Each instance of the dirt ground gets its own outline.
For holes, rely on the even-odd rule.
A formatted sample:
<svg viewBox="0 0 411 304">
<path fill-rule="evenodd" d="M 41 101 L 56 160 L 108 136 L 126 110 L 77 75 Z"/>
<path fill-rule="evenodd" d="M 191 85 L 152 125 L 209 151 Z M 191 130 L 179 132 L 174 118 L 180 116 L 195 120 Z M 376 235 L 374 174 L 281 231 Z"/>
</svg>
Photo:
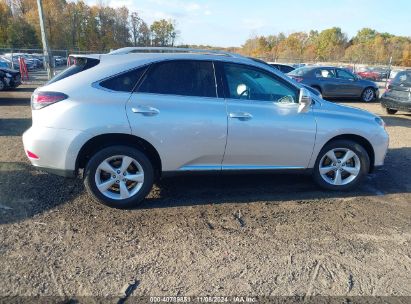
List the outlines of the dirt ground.
<svg viewBox="0 0 411 304">
<path fill-rule="evenodd" d="M 183 177 L 164 180 L 157 185 L 141 208 L 134 210 L 115 210 L 95 203 L 85 192 L 81 180 L 67 180 L 38 171 L 31 167 L 24 154 L 21 139 L 22 132 L 32 124 L 29 97 L 33 88 L 23 86 L 16 91 L 0 93 L 0 296 L 31 295 L 62 296 L 68 298 L 83 296 L 102 296 L 121 297 L 129 286 L 134 287 L 130 295 L 173 296 L 223 295 L 262 296 L 318 295 L 349 296 L 411 296 L 411 114 L 401 113 L 387 117 L 377 103 L 343 102 L 381 115 L 386 122 L 390 138 L 390 148 L 384 168 L 370 175 L 367 181 L 356 191 L 347 193 L 325 192 L 318 189 L 309 177 L 296 175 L 243 175 Z"/>
</svg>

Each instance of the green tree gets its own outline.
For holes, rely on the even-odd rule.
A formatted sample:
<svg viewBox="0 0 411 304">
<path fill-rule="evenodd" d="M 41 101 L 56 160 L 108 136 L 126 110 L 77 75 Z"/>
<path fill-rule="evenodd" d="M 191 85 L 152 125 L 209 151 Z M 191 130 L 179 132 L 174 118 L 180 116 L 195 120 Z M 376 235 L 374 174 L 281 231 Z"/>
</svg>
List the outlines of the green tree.
<svg viewBox="0 0 411 304">
<path fill-rule="evenodd" d="M 176 38 L 177 36 L 177 32 L 175 27 L 175 23 L 173 20 L 169 20 L 161 19 L 161 20 L 153 22 L 152 26 L 151 24 L 150 30 L 152 35 L 152 44 L 155 46 L 173 46 Z"/>
</svg>

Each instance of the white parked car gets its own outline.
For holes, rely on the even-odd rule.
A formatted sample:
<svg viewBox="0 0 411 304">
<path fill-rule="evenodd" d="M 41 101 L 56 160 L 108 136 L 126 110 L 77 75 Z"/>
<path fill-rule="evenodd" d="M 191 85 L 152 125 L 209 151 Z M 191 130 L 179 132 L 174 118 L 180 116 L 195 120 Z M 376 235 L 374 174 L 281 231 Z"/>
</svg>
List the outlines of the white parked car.
<svg viewBox="0 0 411 304">
<path fill-rule="evenodd" d="M 104 55 L 77 55 L 74 64 L 58 75 L 44 86 L 37 89 L 32 96 L 33 126 L 23 134 L 23 140 L 26 153 L 33 165 L 59 175 L 74 177 L 82 169 L 85 187 L 96 200 L 110 206 L 122 208 L 134 206 L 143 200 L 150 191 L 155 180 L 168 174 L 185 173 L 196 171 L 262 171 L 271 172 L 281 170 L 312 172 L 315 181 L 323 188 L 334 190 L 348 190 L 360 183 L 366 175 L 376 167 L 383 165 L 388 146 L 388 137 L 382 119 L 366 111 L 334 104 L 313 95 L 296 82 L 266 65 L 235 54 L 183 49 L 124 48 Z"/>
</svg>

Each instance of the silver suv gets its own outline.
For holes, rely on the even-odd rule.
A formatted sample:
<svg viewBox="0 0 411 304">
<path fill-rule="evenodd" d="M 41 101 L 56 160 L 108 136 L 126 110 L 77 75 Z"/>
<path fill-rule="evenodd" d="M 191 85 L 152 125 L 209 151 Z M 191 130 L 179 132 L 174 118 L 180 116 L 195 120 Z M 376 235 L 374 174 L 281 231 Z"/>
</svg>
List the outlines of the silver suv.
<svg viewBox="0 0 411 304">
<path fill-rule="evenodd" d="M 357 109 L 333 104 L 313 95 L 296 82 L 269 66 L 235 54 L 183 49 L 124 48 L 108 54 L 98 55 L 72 55 L 70 61 L 75 63 L 32 94 L 32 110 L 33 126 L 23 134 L 24 147 L 27 155 L 34 166 L 59 175 L 73 177 L 82 171 L 86 189 L 98 201 L 113 207 L 126 208 L 134 206 L 144 199 L 157 179 L 168 174 L 201 171 L 274 171 L 283 170 L 312 172 L 315 181 L 323 188 L 334 190 L 347 190 L 357 185 L 374 167 L 383 165 L 388 145 L 388 137 L 382 120 L 373 114 Z"/>
</svg>

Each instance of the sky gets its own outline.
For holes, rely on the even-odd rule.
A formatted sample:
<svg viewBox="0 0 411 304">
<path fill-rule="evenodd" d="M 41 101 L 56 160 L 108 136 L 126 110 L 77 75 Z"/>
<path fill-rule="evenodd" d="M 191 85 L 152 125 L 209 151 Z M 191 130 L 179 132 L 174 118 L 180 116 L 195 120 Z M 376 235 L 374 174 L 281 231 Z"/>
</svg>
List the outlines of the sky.
<svg viewBox="0 0 411 304">
<path fill-rule="evenodd" d="M 130 11 L 137 11 L 142 18 L 149 24 L 158 19 L 175 19 L 179 33 L 177 44 L 200 44 L 225 47 L 232 46 L 241 46 L 247 39 L 256 35 L 265 35 L 283 33 L 287 34 L 297 31 L 321 30 L 336 26 L 341 28 L 349 37 L 353 37 L 360 28 L 369 27 L 378 31 L 404 36 L 411 36 L 411 0 L 302 0 L 271 0 L 186 0 L 85 0 L 89 4 L 102 3 L 114 7 L 126 6 Z"/>
</svg>

